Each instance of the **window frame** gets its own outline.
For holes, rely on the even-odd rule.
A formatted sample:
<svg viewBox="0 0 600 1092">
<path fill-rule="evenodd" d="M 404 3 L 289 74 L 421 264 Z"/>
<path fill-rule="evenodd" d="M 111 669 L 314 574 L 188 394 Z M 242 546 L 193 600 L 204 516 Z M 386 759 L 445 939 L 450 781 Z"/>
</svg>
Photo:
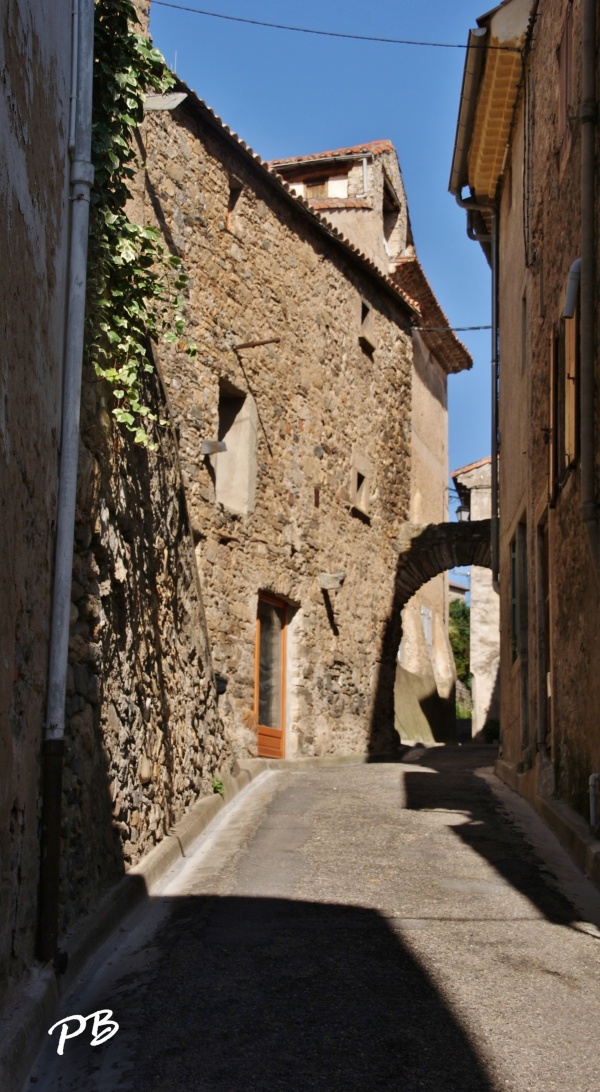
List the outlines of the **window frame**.
<svg viewBox="0 0 600 1092">
<path fill-rule="evenodd" d="M 254 654 L 254 710 L 257 734 L 257 748 L 259 757 L 284 758 L 286 747 L 287 689 L 287 648 L 288 636 L 287 632 L 290 619 L 290 608 L 287 602 L 274 594 L 260 591 L 258 595 L 256 617 L 255 649 Z M 262 724 L 260 720 L 260 699 L 261 627 L 260 608 L 262 603 L 272 606 L 282 611 L 283 618 L 280 639 L 280 654 L 281 658 L 280 669 L 280 728 Z"/>
</svg>

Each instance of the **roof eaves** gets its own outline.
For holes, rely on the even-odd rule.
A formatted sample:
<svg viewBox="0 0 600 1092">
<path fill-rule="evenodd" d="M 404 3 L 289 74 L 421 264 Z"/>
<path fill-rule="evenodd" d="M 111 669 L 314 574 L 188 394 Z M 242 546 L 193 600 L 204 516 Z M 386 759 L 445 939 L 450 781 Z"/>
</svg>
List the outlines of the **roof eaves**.
<svg viewBox="0 0 600 1092">
<path fill-rule="evenodd" d="M 450 475 L 456 483 L 456 478 L 463 475 L 480 468 L 488 464 L 491 464 L 491 456 L 487 456 L 477 461 L 452 471 Z"/>
<path fill-rule="evenodd" d="M 268 161 L 268 165 L 272 167 L 280 166 L 286 168 L 296 167 L 330 160 L 337 161 L 358 158 L 363 158 L 365 154 L 373 156 L 383 154 L 394 149 L 392 142 L 387 139 L 379 140 L 342 148 L 304 155 L 284 158 L 276 158 Z"/>
<path fill-rule="evenodd" d="M 418 258 L 413 254 L 400 257 L 396 264 L 393 276 L 402 289 L 416 299 L 421 311 L 424 328 L 415 327 L 438 362 L 449 375 L 470 369 L 474 363 L 466 346 L 458 339 L 437 299 Z"/>
<path fill-rule="evenodd" d="M 399 288 L 390 277 L 383 273 L 375 263 L 349 240 L 332 224 L 311 207 L 305 199 L 295 194 L 284 178 L 280 175 L 232 130 L 223 121 L 188 85 L 177 79 L 175 85 L 177 90 L 186 92 L 186 98 L 178 110 L 191 108 L 202 115 L 214 129 L 218 131 L 250 160 L 254 166 L 270 180 L 284 196 L 288 200 L 310 218 L 318 229 L 353 260 L 385 287 L 389 294 L 408 309 L 412 320 L 420 318 L 420 309 L 418 303 Z"/>
</svg>

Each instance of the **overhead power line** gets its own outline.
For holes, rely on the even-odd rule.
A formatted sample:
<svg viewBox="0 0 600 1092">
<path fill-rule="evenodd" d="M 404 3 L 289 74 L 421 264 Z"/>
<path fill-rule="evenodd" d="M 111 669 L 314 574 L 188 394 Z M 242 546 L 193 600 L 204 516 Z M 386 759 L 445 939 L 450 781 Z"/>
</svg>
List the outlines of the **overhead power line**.
<svg viewBox="0 0 600 1092">
<path fill-rule="evenodd" d="M 312 35 L 341 39 L 417 47 L 455 49 L 467 50 L 468 45 L 452 43 L 389 38 L 314 29 L 262 21 L 219 13 L 196 8 L 163 0 L 153 0 L 153 5 L 196 14 L 208 17 L 255 26 Z M 510 46 L 490 46 L 483 43 L 476 48 L 522 53 L 519 48 Z"/>
<path fill-rule="evenodd" d="M 490 330 L 492 329 L 491 325 L 480 325 L 478 326 L 450 327 L 422 327 L 418 326 L 413 328 L 420 332 L 458 332 L 469 331 Z"/>
</svg>

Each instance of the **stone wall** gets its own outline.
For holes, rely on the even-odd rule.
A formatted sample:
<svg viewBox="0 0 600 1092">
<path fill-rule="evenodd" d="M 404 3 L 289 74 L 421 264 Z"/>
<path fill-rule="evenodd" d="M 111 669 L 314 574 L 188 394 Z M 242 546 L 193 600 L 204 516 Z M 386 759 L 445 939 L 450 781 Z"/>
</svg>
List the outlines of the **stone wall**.
<svg viewBox="0 0 600 1092">
<path fill-rule="evenodd" d="M 114 427 L 107 393 L 90 373 L 84 377 L 66 710 L 66 752 L 63 787 L 60 926 L 62 933 L 94 906 L 100 894 L 155 845 L 200 795 L 212 793 L 213 774 L 231 769 L 231 753 L 223 735 L 174 429 L 162 428 L 156 454 L 136 447 Z M 2 336 L 0 359 L 0 600 L 3 606 L 0 646 L 0 1000 L 34 961 L 38 903 L 41 749 L 45 711 L 50 625 L 67 266 L 69 164 L 66 138 L 69 112 L 71 6 L 59 0 L 9 0 L 0 17 L 0 58 L 5 89 L 0 101 L 0 193 L 4 214 L 0 221 Z M 149 379 L 148 398 L 162 420 L 171 416 L 159 378 Z"/>
<path fill-rule="evenodd" d="M 0 384 L 0 597 L 2 616 L 0 646 L 0 998 L 9 982 L 31 962 L 34 944 L 39 866 L 38 843 L 38 797 L 39 755 L 45 706 L 52 558 L 60 416 L 60 380 L 62 363 L 68 205 L 67 125 L 69 98 L 71 5 L 65 0 L 7 0 L 0 11 L 0 69 L 3 73 L 0 100 L 0 311 L 1 315 Z"/>
<path fill-rule="evenodd" d="M 576 119 L 581 98 L 581 1 L 573 0 L 571 116 L 563 143 L 559 132 L 560 46 L 567 9 L 566 0 L 549 0 L 536 24 L 533 49 L 528 66 L 525 92 L 520 101 L 502 190 L 500 279 L 502 366 L 500 421 L 502 443 L 500 474 L 501 550 L 502 738 L 504 760 L 517 771 L 540 770 L 540 784 L 552 784 L 563 799 L 587 816 L 587 779 L 600 765 L 600 735 L 597 728 L 598 687 L 595 660 L 600 637 L 598 581 L 581 516 L 579 462 L 563 473 L 549 504 L 549 448 L 559 442 L 557 422 L 551 435 L 551 334 L 559 335 L 569 269 L 581 254 L 580 199 L 581 127 Z M 515 651 L 511 603 L 511 546 L 517 542 L 522 577 L 518 600 L 524 628 Z M 600 377 L 596 360 L 596 389 Z"/>
<path fill-rule="evenodd" d="M 95 905 L 100 893 L 152 848 L 200 795 L 212 793 L 212 775 L 230 769 L 230 752 L 223 738 L 197 572 L 173 429 L 159 430 L 159 450 L 153 453 L 134 445 L 127 434 L 116 429 L 108 412 L 109 394 L 88 374 L 84 385 L 73 586 L 63 803 L 62 930 Z M 149 404 L 162 420 L 170 414 L 157 375 L 148 383 Z"/>
<path fill-rule="evenodd" d="M 411 341 L 409 333 L 410 309 L 376 270 L 358 259 L 303 207 L 191 95 L 175 114 L 148 117 L 143 134 L 149 215 L 155 215 L 171 248 L 181 255 L 191 279 L 186 321 L 198 348 L 197 360 L 161 349 L 162 368 L 178 424 L 183 472 L 216 669 L 229 680 L 222 704 L 229 736 L 237 753 L 256 753 L 255 636 L 259 592 L 273 593 L 289 606 L 285 749 L 287 756 L 386 749 L 393 745 L 393 652 L 382 658 L 381 640 L 393 598 L 398 526 L 408 515 L 410 484 Z M 227 436 L 229 459 L 243 449 L 256 463 L 238 501 L 222 497 L 221 453 L 203 457 L 200 444 L 224 437 L 225 401 L 245 398 L 246 432 Z M 322 592 L 318 574 L 345 573 L 340 591 Z M 370 348 L 360 341 L 367 308 Z M 236 345 L 257 341 L 271 343 L 237 350 Z M 374 708 L 386 709 L 374 724 Z M 246 457 L 238 465 L 246 480 Z"/>
</svg>

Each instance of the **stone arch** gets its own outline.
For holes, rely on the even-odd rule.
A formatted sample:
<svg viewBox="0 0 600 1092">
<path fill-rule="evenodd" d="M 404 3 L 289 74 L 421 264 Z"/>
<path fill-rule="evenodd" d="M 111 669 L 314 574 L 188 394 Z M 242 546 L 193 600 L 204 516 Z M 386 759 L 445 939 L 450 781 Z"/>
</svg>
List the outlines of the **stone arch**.
<svg viewBox="0 0 600 1092">
<path fill-rule="evenodd" d="M 393 598 L 383 631 L 376 690 L 373 706 L 369 749 L 372 753 L 393 752 L 398 747 L 398 738 L 394 728 L 394 687 L 397 657 L 402 631 L 402 610 L 419 588 L 436 576 L 452 568 L 473 565 L 491 568 L 491 520 L 464 523 L 445 523 L 420 526 L 405 524 L 400 532 Z"/>
<path fill-rule="evenodd" d="M 452 568 L 473 565 L 491 568 L 491 520 L 483 520 L 464 523 L 453 522 L 421 526 L 407 524 L 403 529 L 400 540 L 396 582 L 397 606 L 401 610 L 422 585 L 434 577 Z"/>
</svg>

